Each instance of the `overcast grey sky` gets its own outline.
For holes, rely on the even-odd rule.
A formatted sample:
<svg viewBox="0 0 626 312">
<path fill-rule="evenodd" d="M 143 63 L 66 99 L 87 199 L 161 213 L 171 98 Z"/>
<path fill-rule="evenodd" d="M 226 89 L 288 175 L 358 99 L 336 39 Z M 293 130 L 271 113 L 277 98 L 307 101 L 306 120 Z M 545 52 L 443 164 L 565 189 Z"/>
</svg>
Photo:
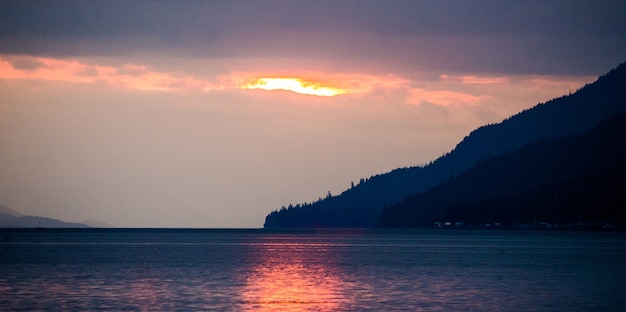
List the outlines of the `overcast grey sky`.
<svg viewBox="0 0 626 312">
<path fill-rule="evenodd" d="M 78 221 L 90 219 L 128 227 L 261 227 L 265 214 L 286 204 L 314 200 L 330 191 L 335 195 L 360 178 L 398 168 L 427 162 L 448 151 L 471 130 L 483 124 L 496 122 L 525 108 L 575 90 L 626 60 L 626 1 L 560 1 L 0 1 L 0 203 L 25 213 Z M 305 85 L 332 90 L 340 95 L 329 97 L 303 94 L 303 90 L 264 91 L 259 78 L 295 78 Z"/>
</svg>

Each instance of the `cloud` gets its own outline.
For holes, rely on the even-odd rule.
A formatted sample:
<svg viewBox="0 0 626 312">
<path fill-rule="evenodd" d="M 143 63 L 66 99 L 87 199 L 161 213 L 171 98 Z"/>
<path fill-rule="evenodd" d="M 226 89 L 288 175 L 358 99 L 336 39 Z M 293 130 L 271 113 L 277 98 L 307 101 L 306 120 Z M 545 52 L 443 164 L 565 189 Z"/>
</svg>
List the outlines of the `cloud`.
<svg viewBox="0 0 626 312">
<path fill-rule="evenodd" d="M 211 83 L 193 77 L 156 71 L 144 66 L 132 65 L 126 65 L 119 67 L 95 65 L 75 60 L 23 56 L 13 57 L 0 56 L 0 79 L 33 79 L 59 81 L 77 83 L 104 83 L 129 89 L 169 91 L 190 88 L 208 88 Z M 27 66 L 22 65 L 15 66 L 16 62 L 20 64 L 30 64 Z"/>
<path fill-rule="evenodd" d="M 28 71 L 35 70 L 46 67 L 46 65 L 35 58 L 24 56 L 15 56 L 13 57 L 6 57 L 6 61 L 10 64 L 13 69 L 19 70 L 23 70 Z"/>
<path fill-rule="evenodd" d="M 146 65 L 130 64 L 118 65 L 101 65 L 74 59 L 65 59 L 23 56 L 0 56 L 0 79 L 36 79 L 88 84 L 103 83 L 128 89 L 148 91 L 163 91 L 168 92 L 190 90 L 217 91 L 217 90 L 236 89 L 286 90 L 309 95 L 320 95 L 324 96 L 333 95 L 366 93 L 381 88 L 394 88 L 403 87 L 408 80 L 389 75 L 382 76 L 353 73 L 314 72 L 293 70 L 277 72 L 273 71 L 238 71 L 205 76 L 182 72 L 168 72 L 159 70 Z M 26 65 L 16 67 L 15 62 Z"/>
<path fill-rule="evenodd" d="M 409 90 L 409 97 L 406 103 L 419 105 L 423 102 L 445 106 L 458 105 L 474 105 L 488 97 L 486 96 L 476 96 L 465 93 L 446 90 L 429 90 L 421 88 L 414 88 Z"/>
<path fill-rule="evenodd" d="M 489 103 L 492 98 L 505 98 L 513 103 L 520 100 L 505 96 L 525 90 L 534 90 L 538 102 L 548 96 L 572 92 L 583 83 L 593 80 L 593 76 L 560 76 L 518 75 L 512 76 L 439 74 L 437 78 L 427 75 L 408 77 L 359 73 L 311 71 L 297 68 L 278 70 L 268 70 L 269 65 L 262 65 L 252 70 L 244 70 L 247 66 L 235 62 L 230 68 L 242 67 L 234 71 L 208 73 L 164 70 L 156 66 L 137 64 L 98 64 L 96 60 L 61 59 L 17 55 L 0 55 L 0 79 L 47 80 L 83 84 L 103 84 L 129 90 L 168 92 L 199 91 L 207 92 L 243 89 L 261 92 L 265 90 L 285 90 L 307 95 L 346 95 L 360 97 L 381 97 L 400 92 L 406 95 L 394 100 L 413 105 L 418 105 L 426 103 L 448 107 L 456 105 L 474 106 L 483 103 Z M 529 98 L 524 93 L 520 98 Z"/>
<path fill-rule="evenodd" d="M 432 70 L 468 72 L 495 72 L 511 74 L 601 74 L 626 59 L 626 22 L 621 13 L 626 10 L 626 3 L 619 1 L 529 1 L 510 3 L 486 0 L 475 2 L 453 1 L 396 1 L 392 4 L 382 1 L 353 2 L 335 1 L 298 2 L 286 1 L 214 1 L 208 2 L 186 1 L 169 2 L 153 1 L 66 1 L 57 2 L 2 1 L 0 7 L 0 53 L 62 57 L 88 57 L 167 56 L 202 58 L 247 58 L 258 57 L 295 58 L 303 62 L 319 60 L 354 71 L 359 68 L 375 68 L 382 73 L 421 70 Z"/>
<path fill-rule="evenodd" d="M 504 84 L 509 82 L 508 77 L 504 76 L 494 76 L 462 75 L 463 76 L 455 75 L 451 75 L 443 74 L 440 76 L 442 80 L 447 81 L 456 82 L 464 84 Z"/>
</svg>

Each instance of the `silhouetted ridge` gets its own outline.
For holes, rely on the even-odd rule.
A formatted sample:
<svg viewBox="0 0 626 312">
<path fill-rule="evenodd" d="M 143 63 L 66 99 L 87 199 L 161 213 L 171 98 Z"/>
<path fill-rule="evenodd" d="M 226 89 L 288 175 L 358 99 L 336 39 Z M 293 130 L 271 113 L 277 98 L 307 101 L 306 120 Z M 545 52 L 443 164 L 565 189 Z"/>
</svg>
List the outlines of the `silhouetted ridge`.
<svg viewBox="0 0 626 312">
<path fill-rule="evenodd" d="M 485 157 L 500 154 L 504 151 L 513 151 L 531 142 L 541 139 L 557 138 L 564 135 L 579 134 L 589 131 L 599 122 L 613 115 L 626 109 L 626 64 L 622 64 L 593 83 L 585 86 L 573 94 L 554 99 L 531 108 L 506 119 L 498 124 L 482 126 L 473 131 L 459 143 L 451 153 L 452 158 L 459 158 L 465 162 L 455 159 L 457 166 L 466 167 Z"/>
<path fill-rule="evenodd" d="M 615 114 L 626 110 L 626 64 L 622 64 L 593 83 L 585 86 L 573 94 L 554 99 L 519 113 L 499 123 L 481 127 L 473 131 L 466 137 L 450 152 L 424 167 L 402 168 L 366 179 L 362 179 L 360 183 L 337 196 L 329 196 L 312 203 L 292 205 L 270 213 L 266 218 L 265 227 L 377 227 L 384 207 L 396 204 L 408 196 L 422 192 L 472 167 L 479 161 L 492 157 L 514 152 L 531 142 L 553 139 L 568 135 L 582 134 L 589 131 L 600 122 Z"/>
<path fill-rule="evenodd" d="M 86 228 L 91 227 L 85 224 L 70 222 L 66 222 L 55 219 L 42 217 L 32 216 L 16 216 L 4 213 L 0 213 L 0 228 Z"/>
<path fill-rule="evenodd" d="M 625 223 L 626 200 L 623 195 L 626 191 L 626 119 L 626 113 L 621 113 L 604 122 L 587 134 L 563 137 L 556 139 L 536 141 L 513 153 L 508 153 L 482 161 L 471 169 L 425 192 L 414 195 L 384 210 L 381 217 L 381 227 L 411 227 L 432 225 L 434 221 L 444 221 L 472 223 L 517 222 L 547 221 L 551 222 L 606 221 Z"/>
</svg>

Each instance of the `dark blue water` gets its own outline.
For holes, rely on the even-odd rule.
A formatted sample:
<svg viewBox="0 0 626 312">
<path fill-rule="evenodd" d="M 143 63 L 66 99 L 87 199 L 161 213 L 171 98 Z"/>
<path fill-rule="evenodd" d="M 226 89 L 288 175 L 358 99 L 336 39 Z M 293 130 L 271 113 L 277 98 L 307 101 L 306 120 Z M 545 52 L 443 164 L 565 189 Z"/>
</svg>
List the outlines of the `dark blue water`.
<svg viewBox="0 0 626 312">
<path fill-rule="evenodd" d="M 40 310 L 139 310 L 143 311 L 200 310 L 231 311 L 364 311 L 413 310 L 430 311 L 626 311 L 626 233 L 476 231 L 291 231 L 275 232 L 259 230 L 128 230 L 122 229 L 34 230 L 0 230 L 0 311 Z"/>
</svg>

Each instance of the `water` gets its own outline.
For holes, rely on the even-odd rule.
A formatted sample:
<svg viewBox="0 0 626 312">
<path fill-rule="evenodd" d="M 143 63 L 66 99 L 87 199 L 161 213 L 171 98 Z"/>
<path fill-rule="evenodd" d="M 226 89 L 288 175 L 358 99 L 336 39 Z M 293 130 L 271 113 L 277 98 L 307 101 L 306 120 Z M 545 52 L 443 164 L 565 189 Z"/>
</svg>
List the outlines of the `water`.
<svg viewBox="0 0 626 312">
<path fill-rule="evenodd" d="M 626 311 L 626 233 L 477 231 L 290 231 L 236 230 L 130 230 L 122 229 L 32 230 L 0 230 L 0 311 L 38 310 L 46 311 L 65 310 L 186 311 L 195 310 L 240 311 L 377 311 L 402 310 L 425 311 Z"/>
</svg>

